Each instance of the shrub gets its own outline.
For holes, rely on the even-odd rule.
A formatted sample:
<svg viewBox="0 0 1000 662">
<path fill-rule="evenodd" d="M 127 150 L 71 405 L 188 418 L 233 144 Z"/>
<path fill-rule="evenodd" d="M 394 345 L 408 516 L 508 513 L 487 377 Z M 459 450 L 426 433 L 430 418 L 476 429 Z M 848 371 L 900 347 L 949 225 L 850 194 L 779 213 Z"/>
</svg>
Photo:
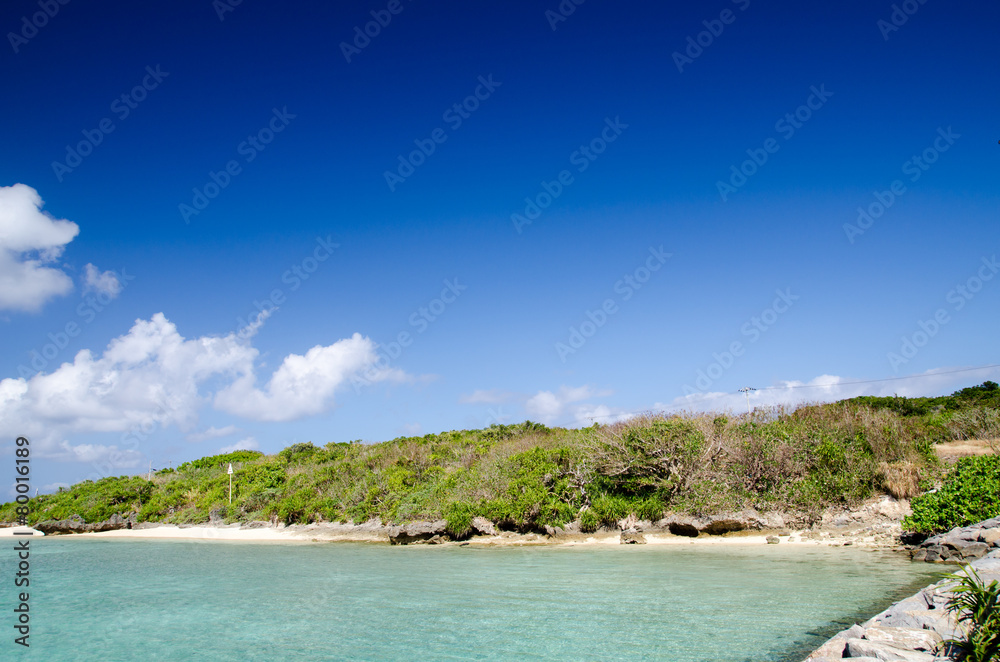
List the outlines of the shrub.
<svg viewBox="0 0 1000 662">
<path fill-rule="evenodd" d="M 591 509 L 587 509 L 580 513 L 580 523 L 581 531 L 587 533 L 595 532 L 601 526 L 601 521 L 597 514 Z"/>
<path fill-rule="evenodd" d="M 945 642 L 951 654 L 957 653 L 959 658 L 971 662 L 988 662 L 996 659 L 1000 653 L 1000 587 L 995 579 L 987 586 L 971 566 L 966 566 L 963 574 L 952 574 L 947 577 L 958 581 L 958 585 L 951 589 L 954 596 L 947 601 L 947 611 L 956 615 L 959 623 L 966 625 L 966 635 L 960 639 L 952 639 Z"/>
<path fill-rule="evenodd" d="M 902 521 L 905 530 L 928 534 L 945 531 L 958 526 L 964 526 L 1000 515 L 1000 456 L 990 455 L 961 459 L 947 476 L 941 488 L 914 498 L 911 503 L 913 514 Z"/>
</svg>

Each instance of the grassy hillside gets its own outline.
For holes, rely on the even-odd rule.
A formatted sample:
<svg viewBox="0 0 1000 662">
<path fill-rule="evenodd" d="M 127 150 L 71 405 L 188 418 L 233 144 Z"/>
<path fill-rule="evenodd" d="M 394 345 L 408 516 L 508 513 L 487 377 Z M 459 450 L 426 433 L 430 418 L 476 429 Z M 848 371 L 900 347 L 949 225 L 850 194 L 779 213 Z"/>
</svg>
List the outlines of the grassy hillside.
<svg viewBox="0 0 1000 662">
<path fill-rule="evenodd" d="M 579 520 L 586 531 L 633 514 L 655 520 L 666 510 L 702 514 L 748 507 L 815 513 L 827 505 L 855 503 L 878 492 L 907 497 L 920 493 L 920 483 L 938 479 L 941 470 L 932 450 L 933 441 L 973 433 L 975 426 L 995 421 L 997 410 L 981 406 L 984 398 L 992 405 L 998 392 L 990 382 L 943 399 L 863 398 L 790 410 L 759 410 L 750 416 L 695 414 L 638 417 L 625 422 L 576 430 L 549 428 L 532 422 L 403 438 L 377 444 L 347 443 L 297 444 L 271 456 L 248 450 L 205 458 L 146 476 L 104 478 L 31 499 L 29 523 L 78 515 L 89 523 L 135 512 L 141 522 L 205 523 L 213 510 L 229 521 L 278 520 L 290 523 L 365 521 L 376 517 L 385 522 L 446 518 L 453 533 L 464 534 L 473 516 L 483 515 L 507 529 L 524 531 Z M 234 464 L 233 503 L 228 504 L 228 463 Z M 13 503 L 0 507 L 0 521 L 14 521 Z"/>
</svg>

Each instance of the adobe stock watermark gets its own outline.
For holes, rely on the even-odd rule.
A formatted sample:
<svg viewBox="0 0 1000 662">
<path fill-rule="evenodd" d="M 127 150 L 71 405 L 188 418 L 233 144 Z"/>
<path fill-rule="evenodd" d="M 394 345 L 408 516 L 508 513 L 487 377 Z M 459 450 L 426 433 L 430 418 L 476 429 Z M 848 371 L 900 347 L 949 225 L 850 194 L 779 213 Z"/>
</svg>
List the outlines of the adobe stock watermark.
<svg viewBox="0 0 1000 662">
<path fill-rule="evenodd" d="M 920 349 L 928 344 L 952 318 L 948 308 L 942 307 L 936 310 L 930 319 L 917 321 L 917 330 L 901 337 L 901 343 L 898 352 L 889 352 L 886 356 L 894 372 L 898 372 L 900 366 L 905 365 L 918 354 Z M 951 314 L 959 312 L 983 289 L 984 285 L 992 280 L 1000 270 L 996 255 L 989 258 L 985 257 L 981 258 L 981 264 L 972 276 L 949 291 L 945 297 L 945 302 L 950 305 Z"/>
<path fill-rule="evenodd" d="M 85 138 L 74 145 L 66 145 L 66 155 L 64 161 L 52 161 L 51 166 L 58 182 L 62 182 L 65 175 L 72 173 L 103 141 L 105 137 L 117 128 L 115 123 L 109 116 L 100 120 L 94 129 L 85 129 L 80 132 Z M 148 94 L 159 87 L 163 80 L 169 76 L 169 72 L 162 72 L 159 64 L 155 67 L 145 66 L 146 75 L 130 90 L 122 94 L 110 103 L 110 111 L 116 115 L 119 121 L 124 121 L 147 98 Z"/>
<path fill-rule="evenodd" d="M 227 13 L 235 12 L 236 7 L 242 4 L 243 0 L 213 0 L 212 5 L 213 8 L 216 12 L 220 22 L 224 22 Z"/>
<path fill-rule="evenodd" d="M 19 32 L 8 32 L 7 37 L 15 54 L 19 53 L 20 48 L 25 45 L 38 34 L 41 29 L 48 25 L 50 19 L 54 18 L 59 12 L 62 6 L 69 4 L 70 0 L 39 0 L 37 5 L 41 10 L 28 16 L 22 16 Z"/>
<path fill-rule="evenodd" d="M 372 39 L 376 38 L 392 21 L 394 16 L 399 15 L 406 8 L 400 0 L 389 0 L 385 9 L 370 11 L 373 20 L 367 22 L 363 26 L 354 26 L 352 43 L 344 41 L 340 42 L 339 47 L 347 62 L 351 63 L 353 57 L 360 54 L 363 50 L 371 44 Z"/>
<path fill-rule="evenodd" d="M 243 172 L 243 166 L 238 159 L 231 159 L 217 172 L 211 170 L 208 174 L 209 180 L 203 185 L 192 189 L 193 196 L 190 205 L 182 203 L 177 206 L 185 224 L 190 224 L 191 217 L 197 216 L 208 207 L 215 198 L 232 183 L 233 179 Z M 236 151 L 246 164 L 253 162 L 275 138 L 279 133 L 283 132 L 297 115 L 288 112 L 287 105 L 280 110 L 273 107 L 272 115 L 262 128 L 250 135 L 236 146 Z"/>
<path fill-rule="evenodd" d="M 566 342 L 556 342 L 554 346 L 561 363 L 566 363 L 567 357 L 576 353 L 607 323 L 610 317 L 620 310 L 619 304 L 630 300 L 652 277 L 654 273 L 658 272 L 672 255 L 672 253 L 665 253 L 662 244 L 659 248 L 650 246 L 648 250 L 649 254 L 641 264 L 630 273 L 626 274 L 614 284 L 613 291 L 619 295 L 618 299 L 606 298 L 596 310 L 586 310 L 584 320 L 578 324 L 570 327 Z"/>
<path fill-rule="evenodd" d="M 316 237 L 315 241 L 316 245 L 311 253 L 285 270 L 281 276 L 281 282 L 288 286 L 288 292 L 295 292 L 318 270 L 321 264 L 327 261 L 341 245 L 333 242 L 331 234 L 324 237 Z M 253 300 L 255 310 L 250 312 L 245 319 L 241 316 L 236 318 L 237 326 L 236 336 L 241 339 L 246 339 L 256 331 L 265 319 L 277 311 L 279 307 L 287 301 L 287 295 L 285 289 L 281 287 L 275 287 L 263 301 Z"/>
<path fill-rule="evenodd" d="M 541 181 L 541 191 L 534 195 L 524 198 L 526 205 L 522 213 L 515 213 L 510 216 L 516 232 L 521 235 L 524 226 L 532 224 L 570 186 L 576 182 L 570 169 L 564 169 L 551 181 Z M 621 122 L 619 115 L 613 120 L 606 117 L 604 121 L 605 125 L 597 136 L 571 153 L 569 159 L 570 164 L 575 167 L 576 173 L 582 173 L 605 152 L 608 146 L 617 140 L 629 125 Z"/>
<path fill-rule="evenodd" d="M 560 23 L 564 22 L 576 11 L 577 7 L 583 4 L 587 0 L 561 0 L 555 10 L 548 9 L 544 12 L 544 16 L 553 31 L 556 31 Z"/>
<path fill-rule="evenodd" d="M 368 364 L 360 373 L 351 376 L 351 383 L 357 395 L 363 387 L 369 386 L 403 354 L 405 349 L 411 347 L 416 336 L 408 330 L 398 332 L 393 340 L 386 344 L 376 346 L 376 359 Z M 408 323 L 418 336 L 422 334 L 452 306 L 469 286 L 461 284 L 457 277 L 443 280 L 444 286 L 439 295 L 431 300 L 425 305 L 419 307 L 408 318 Z"/>
<path fill-rule="evenodd" d="M 406 181 L 436 151 L 437 147 L 447 141 L 449 135 L 446 129 L 439 127 L 432 130 L 427 138 L 418 138 L 413 141 L 417 148 L 404 157 L 401 153 L 397 157 L 398 164 L 395 171 L 384 170 L 384 177 L 391 192 L 395 192 L 398 185 Z M 442 114 L 442 119 L 450 128 L 452 132 L 457 131 L 463 124 L 480 106 L 482 102 L 490 98 L 502 82 L 493 81 L 493 73 L 486 77 L 478 76 L 478 84 L 469 96 L 447 108 Z"/>
<path fill-rule="evenodd" d="M 83 327 L 93 322 L 128 286 L 128 284 L 136 278 L 123 269 L 119 272 L 112 271 L 120 286 L 118 294 L 114 296 L 104 291 L 82 296 L 83 301 L 75 308 L 77 318 L 71 319 L 47 335 L 48 342 L 29 351 L 29 365 L 20 364 L 17 369 L 19 378 L 30 379 L 44 370 L 58 358 L 60 354 L 70 343 L 70 339 L 78 337 L 82 332 Z"/>
<path fill-rule="evenodd" d="M 880 19 L 875 23 L 882 34 L 884 41 L 888 42 L 890 34 L 897 31 L 908 22 L 909 18 L 915 14 L 922 5 L 926 4 L 927 0 L 904 0 L 902 3 L 892 5 L 888 20 Z"/>
<path fill-rule="evenodd" d="M 902 179 L 895 179 L 886 191 L 873 191 L 874 202 L 865 207 L 861 206 L 857 207 L 858 217 L 855 224 L 845 223 L 843 229 L 848 240 L 851 244 L 855 243 L 855 238 L 862 235 L 874 225 L 899 198 L 907 192 L 907 187 Z M 911 183 L 915 182 L 937 162 L 941 154 L 947 151 L 962 136 L 953 132 L 951 125 L 947 129 L 937 128 L 938 134 L 931 145 L 923 150 L 919 155 L 914 155 L 902 164 L 901 169 Z"/>
<path fill-rule="evenodd" d="M 790 288 L 775 290 L 776 296 L 771 305 L 745 323 L 740 328 L 741 335 L 748 338 L 747 345 L 754 344 L 771 328 L 776 324 L 781 316 L 789 310 L 800 297 L 791 293 Z M 694 388 L 687 384 L 683 386 L 683 395 L 693 395 L 702 394 L 723 376 L 735 363 L 738 358 L 744 355 L 746 348 L 742 341 L 733 341 L 721 354 L 713 352 L 713 361 L 708 364 L 705 369 L 698 369 Z"/>
<path fill-rule="evenodd" d="M 726 26 L 734 23 L 738 15 L 732 9 L 726 8 L 721 11 L 717 19 L 703 20 L 702 24 L 706 29 L 697 33 L 694 37 L 687 36 L 687 45 L 683 53 L 676 51 L 672 53 L 672 58 L 680 73 L 684 72 L 684 67 L 692 63 L 704 53 L 706 49 L 712 46 L 717 38 L 723 34 Z M 750 7 L 750 0 L 730 0 L 733 4 L 737 5 L 741 12 Z"/>
<path fill-rule="evenodd" d="M 733 165 L 729 168 L 731 173 L 728 182 L 718 180 L 716 184 L 717 190 L 723 202 L 728 201 L 730 195 L 734 194 L 747 183 L 750 177 L 756 174 L 768 161 L 770 156 L 779 151 L 781 144 L 774 138 L 767 138 L 761 148 L 750 148 L 745 151 L 750 158 L 742 162 L 739 166 Z M 834 94 L 825 88 L 825 84 L 821 84 L 818 89 L 815 85 L 810 87 L 811 94 L 807 97 L 806 101 L 792 112 L 787 113 L 775 123 L 774 129 L 785 141 L 789 140 L 812 118 L 814 113 L 823 107 Z"/>
</svg>

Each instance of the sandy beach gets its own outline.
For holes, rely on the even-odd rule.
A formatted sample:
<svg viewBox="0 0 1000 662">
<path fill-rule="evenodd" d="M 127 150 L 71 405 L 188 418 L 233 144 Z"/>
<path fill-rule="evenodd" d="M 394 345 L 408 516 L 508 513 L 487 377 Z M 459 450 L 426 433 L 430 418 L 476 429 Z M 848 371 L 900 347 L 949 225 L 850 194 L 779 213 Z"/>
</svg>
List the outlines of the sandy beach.
<svg viewBox="0 0 1000 662">
<path fill-rule="evenodd" d="M 65 534 L 58 537 L 73 539 L 144 539 L 155 540 L 176 539 L 181 540 L 314 543 L 321 542 L 355 542 L 388 543 L 388 536 L 385 531 L 372 527 L 337 524 L 267 527 L 242 527 L 238 525 L 209 526 L 205 525 L 183 526 L 164 524 L 132 529 L 120 529 L 111 531 Z M 777 538 L 779 545 L 832 546 L 853 546 L 883 549 L 897 547 L 880 541 L 874 537 L 848 532 L 831 532 L 805 537 L 810 532 L 795 531 L 779 536 L 762 532 L 691 537 L 656 531 L 643 533 L 647 545 L 699 545 L 756 546 L 769 544 L 768 538 Z M 543 534 L 502 532 L 491 536 L 475 536 L 466 540 L 444 542 L 440 545 L 491 546 L 592 545 L 615 546 L 622 544 L 618 531 L 601 531 L 593 534 L 567 533 L 551 537 Z M 0 528 L 0 536 L 14 536 L 14 532 L 32 531 L 32 537 L 42 537 L 46 534 L 30 527 Z"/>
</svg>

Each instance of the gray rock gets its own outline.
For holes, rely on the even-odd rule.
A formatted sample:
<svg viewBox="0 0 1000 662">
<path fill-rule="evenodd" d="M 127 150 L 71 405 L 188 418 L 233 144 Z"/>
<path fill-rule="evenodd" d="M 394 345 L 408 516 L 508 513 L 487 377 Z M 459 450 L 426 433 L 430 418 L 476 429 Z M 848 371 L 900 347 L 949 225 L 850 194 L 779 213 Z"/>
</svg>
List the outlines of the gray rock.
<svg viewBox="0 0 1000 662">
<path fill-rule="evenodd" d="M 491 536 L 498 535 L 494 524 L 489 520 L 480 516 L 472 518 L 471 525 L 473 531 L 481 535 L 486 535 Z"/>
<path fill-rule="evenodd" d="M 620 535 L 620 544 L 646 544 L 647 542 L 645 536 L 640 532 L 634 529 L 631 529 L 626 531 L 622 531 Z"/>
<path fill-rule="evenodd" d="M 255 521 L 246 522 L 242 526 L 242 528 L 249 529 L 271 528 L 271 523 L 268 521 L 255 520 Z"/>
<path fill-rule="evenodd" d="M 896 648 L 888 645 L 862 639 L 853 638 L 848 640 L 847 651 L 850 657 L 867 657 L 886 662 L 900 661 L 909 662 L 933 662 L 934 656 L 927 653 Z"/>
<path fill-rule="evenodd" d="M 980 541 L 989 545 L 994 545 L 998 542 L 1000 542 L 1000 527 L 995 527 L 997 528 L 983 529 L 980 535 Z"/>
<path fill-rule="evenodd" d="M 898 648 L 920 651 L 933 651 L 943 642 L 943 638 L 937 633 L 932 631 L 912 628 L 875 626 L 867 629 L 864 636 L 866 640 L 889 645 Z"/>
<path fill-rule="evenodd" d="M 976 542 L 968 545 L 962 550 L 961 554 L 963 559 L 977 559 L 981 558 L 987 554 L 990 548 L 986 543 L 980 542 Z"/>
<path fill-rule="evenodd" d="M 911 560 L 917 562 L 924 561 L 927 555 L 927 549 L 917 549 L 910 551 Z"/>
<path fill-rule="evenodd" d="M 450 539 L 446 531 L 447 523 L 444 519 L 433 522 L 424 521 L 411 523 L 404 526 L 394 526 L 389 528 L 388 535 L 391 544 L 412 544 L 425 543 L 436 544 Z"/>
<path fill-rule="evenodd" d="M 218 508 L 210 511 L 209 516 L 209 524 L 220 524 L 224 523 L 226 510 L 225 508 Z"/>
<path fill-rule="evenodd" d="M 556 528 L 549 525 L 545 525 L 544 528 L 546 535 L 550 537 L 554 537 L 558 536 Z"/>
<path fill-rule="evenodd" d="M 780 539 L 776 536 L 767 536 L 765 539 L 768 545 L 769 544 L 778 544 Z"/>
</svg>

